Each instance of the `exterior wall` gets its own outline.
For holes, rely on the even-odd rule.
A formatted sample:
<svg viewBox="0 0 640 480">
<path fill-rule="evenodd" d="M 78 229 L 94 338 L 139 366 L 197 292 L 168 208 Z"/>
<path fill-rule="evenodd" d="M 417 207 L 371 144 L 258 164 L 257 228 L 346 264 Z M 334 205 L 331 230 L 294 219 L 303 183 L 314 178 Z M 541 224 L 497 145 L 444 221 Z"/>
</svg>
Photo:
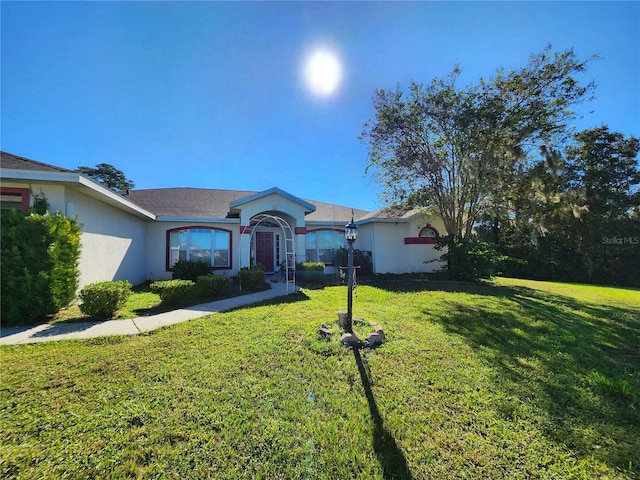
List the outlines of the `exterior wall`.
<svg viewBox="0 0 640 480">
<path fill-rule="evenodd" d="M 236 276 L 239 269 L 240 235 L 240 230 L 239 219 L 234 222 L 203 222 L 195 220 L 190 222 L 180 221 L 169 221 L 149 222 L 147 226 L 146 259 L 146 266 L 144 267 L 146 274 L 146 278 L 154 281 L 171 279 L 172 275 L 171 271 L 167 270 L 167 231 L 182 227 L 187 228 L 197 226 L 203 226 L 231 231 L 231 263 L 232 267 L 229 269 L 214 270 L 216 274 L 228 276 Z"/>
<path fill-rule="evenodd" d="M 145 281 L 147 221 L 124 212 L 73 189 L 66 188 L 64 212 L 75 215 L 82 226 L 79 288 L 90 283 L 109 280 L 127 280 L 135 285 Z"/>
<path fill-rule="evenodd" d="M 433 272 L 439 270 L 442 266 L 441 262 L 426 262 L 437 259 L 441 256 L 441 252 L 435 250 L 433 244 L 406 244 L 404 239 L 418 237 L 419 232 L 429 222 L 441 235 L 445 235 L 444 226 L 439 216 L 428 219 L 423 216 L 419 216 L 409 221 L 397 222 L 374 222 L 365 224 L 359 227 L 359 235 L 354 247 L 361 250 L 367 250 L 372 252 L 373 267 L 374 273 L 404 273 Z"/>
</svg>

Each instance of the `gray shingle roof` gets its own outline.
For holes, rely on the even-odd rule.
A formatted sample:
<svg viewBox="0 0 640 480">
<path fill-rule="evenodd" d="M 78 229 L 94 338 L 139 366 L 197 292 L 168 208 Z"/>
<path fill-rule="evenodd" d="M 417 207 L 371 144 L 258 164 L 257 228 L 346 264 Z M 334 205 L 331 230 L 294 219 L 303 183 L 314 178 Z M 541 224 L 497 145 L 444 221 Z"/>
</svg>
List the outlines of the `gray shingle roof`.
<svg viewBox="0 0 640 480">
<path fill-rule="evenodd" d="M 62 172 L 72 173 L 74 171 L 67 169 L 21 157 L 7 152 L 2 151 L 0 154 L 0 166 L 4 169 L 26 170 L 33 171 Z"/>
<path fill-rule="evenodd" d="M 231 202 L 259 193 L 254 191 L 213 189 L 179 187 L 171 188 L 132 190 L 128 192 L 121 192 L 124 198 L 159 216 L 208 219 L 215 218 L 226 218 L 229 212 Z M 307 215 L 307 221 L 331 221 L 348 222 L 351 218 L 351 208 L 307 199 L 301 199 L 316 206 L 316 211 Z M 356 220 L 366 215 L 366 211 L 354 209 L 354 216 Z"/>
</svg>

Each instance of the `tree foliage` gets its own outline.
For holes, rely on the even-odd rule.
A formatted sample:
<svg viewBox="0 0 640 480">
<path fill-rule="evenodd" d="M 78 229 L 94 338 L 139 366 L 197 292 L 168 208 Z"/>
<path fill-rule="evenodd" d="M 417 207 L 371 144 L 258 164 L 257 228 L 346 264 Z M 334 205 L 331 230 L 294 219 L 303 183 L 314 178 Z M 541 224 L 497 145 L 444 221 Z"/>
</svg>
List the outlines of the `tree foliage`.
<svg viewBox="0 0 640 480">
<path fill-rule="evenodd" d="M 105 187 L 115 191 L 131 189 L 135 186 L 134 182 L 126 178 L 125 174 L 120 170 L 109 164 L 105 163 L 99 163 L 95 168 L 84 166 L 79 166 L 78 170 L 83 174 L 94 180 Z"/>
<path fill-rule="evenodd" d="M 448 77 L 434 80 L 427 86 L 412 81 L 406 94 L 398 87 L 394 90 L 379 89 L 374 96 L 375 119 L 366 123 L 361 138 L 369 143 L 369 160 L 367 171 L 371 170 L 383 188 L 383 194 L 389 203 L 405 203 L 414 206 L 434 206 L 441 212 L 448 234 L 469 239 L 474 225 L 496 197 L 501 196 L 518 173 L 527 169 L 529 154 L 542 146 L 554 147 L 564 138 L 568 122 L 576 116 L 572 108 L 587 99 L 595 87 L 592 83 L 582 86 L 577 78 L 585 72 L 587 61 L 579 60 L 572 50 L 554 54 L 548 45 L 541 53 L 531 56 L 528 65 L 518 70 L 499 70 L 493 78 L 465 88 L 456 86 L 460 71 L 457 66 Z"/>
<path fill-rule="evenodd" d="M 637 158 L 640 151 L 640 141 L 634 137 L 625 137 L 602 126 L 577 133 L 561 152 L 548 153 L 520 178 L 509 196 L 504 197 L 499 212 L 496 208 L 488 215 L 479 230 L 485 239 L 495 242 L 504 253 L 526 260 L 526 264 L 513 265 L 510 274 L 534 278 L 632 285 L 640 285 L 640 272 L 629 266 L 640 264 L 640 171 Z"/>
</svg>

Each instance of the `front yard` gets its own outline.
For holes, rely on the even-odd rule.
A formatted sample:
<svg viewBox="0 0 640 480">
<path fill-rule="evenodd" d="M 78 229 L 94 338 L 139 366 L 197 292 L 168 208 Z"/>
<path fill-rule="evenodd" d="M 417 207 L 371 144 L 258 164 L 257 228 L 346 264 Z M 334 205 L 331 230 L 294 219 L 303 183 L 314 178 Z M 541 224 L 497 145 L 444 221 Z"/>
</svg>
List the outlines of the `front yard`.
<svg viewBox="0 0 640 480">
<path fill-rule="evenodd" d="M 353 314 L 383 325 L 388 341 L 378 349 L 355 352 L 333 340 L 321 341 L 316 332 L 321 323 L 334 321 L 345 306 L 346 287 L 311 290 L 253 307 L 210 316 L 138 336 L 1 347 L 2 385 L 0 396 L 0 477 L 13 478 L 147 478 L 281 479 L 610 478 L 640 478 L 640 292 L 633 290 L 501 279 L 496 285 L 385 281 L 357 287 Z"/>
</svg>

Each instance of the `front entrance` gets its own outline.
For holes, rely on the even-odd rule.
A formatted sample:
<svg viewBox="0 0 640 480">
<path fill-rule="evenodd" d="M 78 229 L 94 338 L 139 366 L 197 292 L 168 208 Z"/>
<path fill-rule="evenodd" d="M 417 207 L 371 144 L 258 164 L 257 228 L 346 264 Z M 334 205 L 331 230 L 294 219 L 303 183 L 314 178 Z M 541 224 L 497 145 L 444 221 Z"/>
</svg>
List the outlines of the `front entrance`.
<svg viewBox="0 0 640 480">
<path fill-rule="evenodd" d="M 261 232 L 259 231 L 255 233 L 256 263 L 264 265 L 264 271 L 268 273 L 274 272 L 274 242 L 273 240 L 274 236 L 273 232 Z"/>
</svg>

